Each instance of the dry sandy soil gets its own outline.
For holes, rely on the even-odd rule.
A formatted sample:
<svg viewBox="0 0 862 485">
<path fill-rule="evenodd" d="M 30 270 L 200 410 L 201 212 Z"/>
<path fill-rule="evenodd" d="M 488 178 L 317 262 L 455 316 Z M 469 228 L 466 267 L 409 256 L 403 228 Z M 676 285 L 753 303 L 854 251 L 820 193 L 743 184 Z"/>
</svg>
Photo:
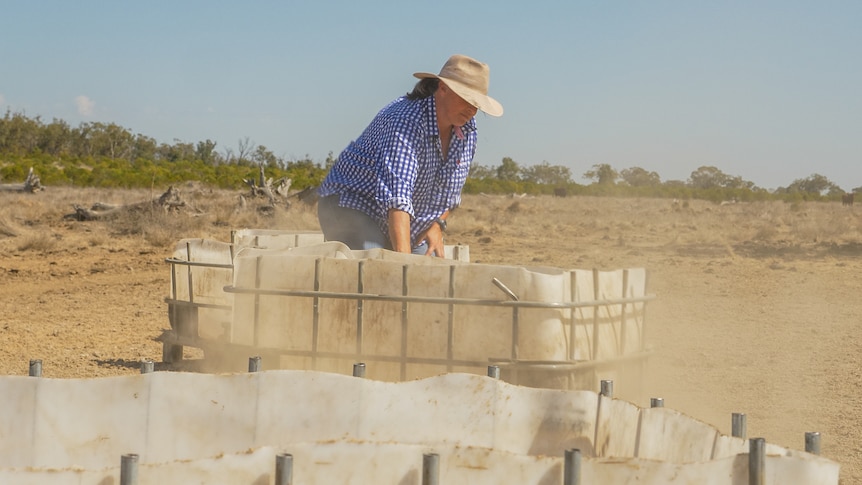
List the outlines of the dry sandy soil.
<svg viewBox="0 0 862 485">
<path fill-rule="evenodd" d="M 803 449 L 805 431 L 822 432 L 822 454 L 841 463 L 842 484 L 862 483 L 862 208 L 835 203 L 743 203 L 723 205 L 700 201 L 569 197 L 565 199 L 469 196 L 451 218 L 448 243 L 469 245 L 473 262 L 609 269 L 644 266 L 650 271 L 649 290 L 658 296 L 647 309 L 648 342 L 653 351 L 645 386 L 648 397 L 663 397 L 666 405 L 715 426 L 730 435 L 732 412 L 747 413 L 748 434 L 792 449 Z M 266 217 L 251 208 L 237 209 L 238 192 L 216 192 L 194 186 L 182 186 L 182 197 L 200 213 L 163 214 L 146 212 L 111 221 L 82 222 L 64 219 L 74 204 L 88 206 L 96 202 L 120 204 L 152 200 L 162 192 L 51 188 L 35 195 L 0 192 L 0 375 L 27 375 L 30 359 L 42 359 L 45 378 L 79 378 L 138 373 L 141 359 L 155 359 L 157 370 L 169 370 L 161 361 L 161 344 L 154 339 L 169 327 L 164 299 L 168 292 L 169 274 L 165 260 L 181 237 L 204 237 L 228 242 L 231 228 L 318 229 L 314 208 L 297 202 Z"/>
</svg>

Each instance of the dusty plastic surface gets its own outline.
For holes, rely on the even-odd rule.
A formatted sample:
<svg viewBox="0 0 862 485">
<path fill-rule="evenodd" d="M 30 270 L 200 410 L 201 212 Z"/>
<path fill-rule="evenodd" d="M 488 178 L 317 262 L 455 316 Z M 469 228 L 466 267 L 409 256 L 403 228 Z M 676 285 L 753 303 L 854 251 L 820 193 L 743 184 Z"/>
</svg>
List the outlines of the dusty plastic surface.
<svg viewBox="0 0 862 485">
<path fill-rule="evenodd" d="M 423 453 L 439 453 L 441 483 L 562 483 L 562 457 L 566 448 L 583 450 L 582 483 L 747 484 L 748 445 L 744 440 L 720 436 L 714 428 L 666 408 L 644 409 L 586 391 L 564 391 L 526 388 L 475 375 L 453 374 L 410 382 L 390 383 L 310 371 L 273 371 L 248 374 L 218 375 L 167 373 L 83 380 L 61 380 L 12 376 L 0 378 L 0 390 L 7 404 L 0 416 L 0 484 L 116 484 L 122 454 L 139 454 L 138 484 L 225 483 L 257 485 L 272 483 L 276 453 L 293 454 L 295 483 L 420 483 Z M 839 465 L 825 458 L 769 445 L 766 466 L 767 484 L 799 483 L 837 485 Z M 734 446 L 713 446 L 707 437 L 721 438 Z"/>
<path fill-rule="evenodd" d="M 265 249 L 280 249 L 316 245 L 325 242 L 323 234 L 319 232 L 307 231 L 293 231 L 258 229 L 242 229 L 233 231 L 232 239 L 237 249 L 248 247 L 253 247 Z M 469 246 L 463 245 L 444 245 L 444 259 L 470 262 Z"/>
<path fill-rule="evenodd" d="M 306 231 L 290 231 L 255 229 L 240 229 L 232 232 L 232 243 L 196 238 L 184 239 L 178 242 L 171 258 L 180 263 L 171 265 L 169 299 L 187 304 L 175 304 L 169 310 L 174 329 L 186 336 L 194 336 L 206 340 L 224 340 L 230 331 L 232 313 L 233 295 L 224 292 L 224 288 L 233 282 L 233 259 L 240 250 L 252 248 L 261 251 L 273 251 L 318 246 L 322 248 L 334 248 L 333 253 L 352 253 L 345 245 L 335 242 L 325 243 L 322 233 Z M 469 246 L 459 245 L 445 245 L 445 258 L 449 260 L 469 262 Z M 353 254 L 370 254 L 374 257 L 379 257 L 381 251 L 373 252 L 358 251 Z M 193 262 L 195 265 L 186 265 L 181 262 Z"/>
<path fill-rule="evenodd" d="M 415 485 L 421 484 L 424 453 L 437 453 L 439 457 L 439 483 L 466 483 L 479 485 L 524 484 L 556 485 L 563 483 L 563 460 L 559 457 L 518 455 L 489 449 L 448 446 L 431 447 L 404 444 L 357 442 L 299 443 L 291 445 L 293 483 L 316 485 L 373 483 Z M 740 485 L 748 483 L 747 454 L 704 463 L 678 464 L 635 459 L 618 460 L 582 459 L 581 483 L 633 483 L 651 485 L 697 484 L 702 485 Z M 235 485 L 260 485 L 274 483 L 276 455 L 286 453 L 271 447 L 264 447 L 235 454 L 226 454 L 211 458 L 155 464 L 138 465 L 138 485 L 164 485 L 198 483 L 229 483 Z M 769 455 L 766 459 L 766 485 L 795 483 L 817 485 L 837 484 L 834 466 L 814 457 L 789 458 Z M 120 473 L 119 464 L 111 468 L 96 470 L 28 470 L 0 469 L 0 483 L 11 485 L 35 484 L 46 485 L 63 484 L 96 485 L 117 484 Z"/>
<path fill-rule="evenodd" d="M 367 376 L 379 380 L 396 381 L 427 377 L 449 372 L 487 373 L 487 365 L 500 365 L 503 380 L 536 387 L 595 390 L 600 379 L 613 379 L 632 392 L 621 397 L 636 398 L 646 362 L 644 300 L 624 304 L 594 302 L 646 298 L 646 269 L 635 268 L 606 271 L 476 264 L 461 261 L 395 253 L 383 250 L 352 251 L 340 242 L 318 242 L 319 233 L 286 233 L 278 231 L 246 230 L 233 232 L 234 244 L 198 239 L 181 240 L 172 259 L 169 310 L 173 330 L 190 346 L 203 348 L 219 362 L 232 362 L 227 367 L 238 371 L 247 356 L 266 352 L 279 355 L 278 361 L 269 357 L 268 368 L 301 369 L 351 374 L 354 362 L 374 362 Z M 317 297 L 283 295 L 283 291 L 324 292 L 329 296 Z M 457 304 L 453 301 L 485 301 L 501 303 L 497 305 Z M 528 304 L 517 308 L 509 304 L 515 299 Z M 622 372 L 618 360 L 625 359 L 626 372 Z M 576 303 L 578 307 L 557 306 Z"/>
<path fill-rule="evenodd" d="M 382 251 L 350 251 L 334 242 L 290 250 L 241 250 L 234 259 L 234 309 L 228 343 L 251 347 L 264 346 L 288 351 L 281 367 L 349 373 L 353 362 L 377 358 L 371 378 L 393 381 L 433 376 L 447 371 L 485 373 L 488 364 L 519 365 L 516 382 L 539 387 L 580 388 L 578 384 L 535 380 L 526 364 L 535 366 L 537 376 L 543 367 L 636 356 L 644 351 L 644 303 L 606 304 L 568 308 L 561 304 L 646 297 L 646 271 L 642 268 L 611 271 L 591 271 L 464 263 Z M 521 302 L 547 305 L 521 306 L 462 304 L 426 300 L 432 298 L 456 301 L 514 303 L 509 291 Z M 284 291 L 309 292 L 317 291 L 353 296 L 341 298 L 284 295 Z M 568 376 L 564 366 L 558 370 L 563 382 Z M 600 379 L 588 378 L 590 389 Z M 376 298 L 361 299 L 354 296 L 366 294 Z"/>
</svg>

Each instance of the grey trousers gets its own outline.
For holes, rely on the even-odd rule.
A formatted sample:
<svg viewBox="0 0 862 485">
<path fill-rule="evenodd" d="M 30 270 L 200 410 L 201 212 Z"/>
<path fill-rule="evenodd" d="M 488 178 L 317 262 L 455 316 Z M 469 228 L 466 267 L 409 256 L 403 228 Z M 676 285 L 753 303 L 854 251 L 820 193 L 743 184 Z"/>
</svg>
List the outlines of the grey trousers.
<svg viewBox="0 0 862 485">
<path fill-rule="evenodd" d="M 332 195 L 318 199 L 318 219 L 326 241 L 341 241 L 353 250 L 362 250 L 378 248 L 392 249 L 391 243 L 388 236 L 381 231 L 377 223 L 373 218 L 361 211 L 338 206 L 339 195 Z M 427 242 L 423 242 L 412 249 L 413 254 L 419 254 L 424 255 L 427 251 Z"/>
</svg>

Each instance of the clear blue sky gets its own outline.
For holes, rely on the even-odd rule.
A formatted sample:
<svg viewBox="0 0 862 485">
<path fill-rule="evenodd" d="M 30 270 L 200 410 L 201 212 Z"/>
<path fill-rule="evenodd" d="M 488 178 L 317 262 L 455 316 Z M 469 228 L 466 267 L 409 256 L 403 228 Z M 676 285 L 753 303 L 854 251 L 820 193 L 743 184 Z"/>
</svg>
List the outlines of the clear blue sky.
<svg viewBox="0 0 862 485">
<path fill-rule="evenodd" d="M 507 110 L 501 119 L 479 114 L 480 143 L 475 162 L 496 167 L 505 156 L 525 166 L 546 162 L 570 167 L 576 182 L 595 164 L 606 163 L 618 170 L 638 166 L 658 173 L 663 180 L 683 180 L 704 164 L 772 189 L 818 172 L 848 191 L 862 185 L 862 1 L 548 1 L 276 1 L 132 1 L 0 0 L 0 109 L 69 122 L 112 122 L 165 143 L 215 140 L 220 152 L 246 138 L 290 160 L 307 156 L 322 162 L 330 151 L 340 153 L 385 103 L 413 88 L 415 71 L 437 72 L 449 55 L 462 52 L 491 65 L 491 93 Z"/>
</svg>

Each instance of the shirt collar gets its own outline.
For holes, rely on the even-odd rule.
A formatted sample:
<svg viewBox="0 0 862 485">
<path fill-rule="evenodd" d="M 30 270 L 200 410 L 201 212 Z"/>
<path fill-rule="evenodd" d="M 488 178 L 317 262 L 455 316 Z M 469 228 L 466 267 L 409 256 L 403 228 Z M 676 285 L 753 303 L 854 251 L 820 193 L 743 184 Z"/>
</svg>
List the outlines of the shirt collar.
<svg viewBox="0 0 862 485">
<path fill-rule="evenodd" d="M 430 136 L 438 136 L 440 135 L 437 122 L 436 101 L 434 96 L 430 95 L 422 100 L 423 105 L 426 128 Z M 474 116 L 464 125 L 461 128 L 462 133 L 466 136 L 470 133 L 476 131 L 476 121 Z"/>
</svg>

